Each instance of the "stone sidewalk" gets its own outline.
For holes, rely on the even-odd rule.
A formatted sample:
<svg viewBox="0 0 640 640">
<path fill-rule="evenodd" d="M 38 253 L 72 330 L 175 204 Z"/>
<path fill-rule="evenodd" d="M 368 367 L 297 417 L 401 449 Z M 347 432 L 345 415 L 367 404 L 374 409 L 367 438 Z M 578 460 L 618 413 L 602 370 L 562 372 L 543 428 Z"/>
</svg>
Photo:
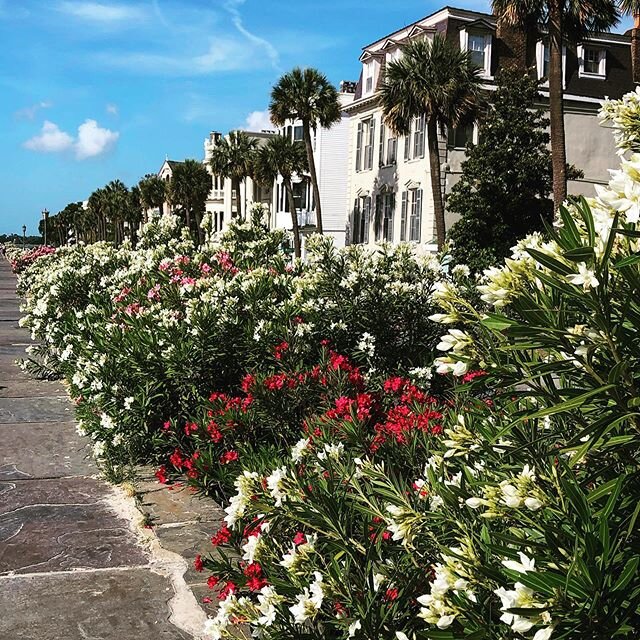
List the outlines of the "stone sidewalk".
<svg viewBox="0 0 640 640">
<path fill-rule="evenodd" d="M 197 637 L 205 616 L 192 593 L 206 595 L 202 576 L 188 569 L 188 562 L 203 548 L 218 520 L 215 508 L 203 518 L 192 496 L 166 496 L 153 481 L 139 486 L 138 504 L 147 510 L 158 534 L 149 531 L 146 541 L 133 523 L 141 518 L 132 501 L 102 481 L 88 455 L 87 442 L 76 433 L 72 407 L 61 383 L 31 380 L 13 364 L 31 342 L 28 331 L 18 328 L 19 302 L 15 294 L 15 280 L 7 262 L 0 259 L 0 640 L 184 640 Z"/>
</svg>

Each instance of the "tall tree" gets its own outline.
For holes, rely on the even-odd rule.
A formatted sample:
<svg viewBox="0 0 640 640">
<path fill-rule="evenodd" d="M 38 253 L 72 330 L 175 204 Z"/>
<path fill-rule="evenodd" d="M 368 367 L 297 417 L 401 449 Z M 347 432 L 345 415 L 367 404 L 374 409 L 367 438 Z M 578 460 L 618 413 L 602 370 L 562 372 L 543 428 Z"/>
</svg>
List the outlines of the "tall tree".
<svg viewBox="0 0 640 640">
<path fill-rule="evenodd" d="M 623 14 L 631 15 L 634 20 L 634 24 L 631 36 L 631 50 L 632 60 L 633 82 L 640 85 L 640 0 L 619 0 L 619 6 Z"/>
<path fill-rule="evenodd" d="M 96 236 L 98 240 L 107 240 L 107 224 L 106 220 L 107 216 L 107 202 L 106 193 L 104 188 L 98 188 L 90 196 L 88 200 L 88 208 L 92 216 L 96 222 Z"/>
<path fill-rule="evenodd" d="M 153 209 L 157 207 L 162 215 L 163 208 L 166 197 L 165 181 L 164 181 L 154 174 L 146 174 L 140 181 L 138 185 L 140 192 L 140 197 L 142 205 L 145 210 Z"/>
<path fill-rule="evenodd" d="M 525 28 L 534 23 L 549 34 L 549 100 L 553 170 L 553 194 L 555 207 L 560 206 L 567 196 L 567 175 L 563 96 L 562 50 L 564 41 L 574 44 L 590 32 L 606 31 L 617 23 L 618 17 L 617 9 L 613 0 L 492 0 L 492 9 L 500 20 Z"/>
<path fill-rule="evenodd" d="M 389 63 L 381 89 L 381 101 L 385 122 L 396 134 L 405 135 L 410 134 L 412 121 L 418 117 L 426 116 L 428 152 L 438 247 L 444 246 L 446 231 L 439 156 L 438 133 L 447 129 L 474 122 L 480 105 L 480 78 L 478 68 L 473 64 L 469 52 L 463 51 L 442 36 L 436 34 L 432 40 L 421 39 L 412 41 L 401 48 L 402 54 L 398 60 Z"/>
<path fill-rule="evenodd" d="M 243 212 L 240 189 L 242 183 L 251 175 L 254 165 L 254 158 L 258 143 L 256 139 L 251 137 L 244 132 L 238 130 L 229 132 L 227 136 L 220 139 L 211 154 L 210 165 L 213 173 L 221 178 L 231 180 L 232 193 L 236 193 L 237 213 L 238 217 L 242 217 Z"/>
<path fill-rule="evenodd" d="M 282 178 L 282 184 L 287 193 L 288 203 L 291 215 L 295 257 L 301 257 L 301 246 L 299 226 L 293 191 L 292 179 L 295 174 L 301 175 L 308 170 L 308 160 L 306 151 L 302 142 L 295 142 L 285 135 L 279 135 L 270 139 L 265 146 L 259 149 L 256 156 L 255 178 L 263 184 L 272 185 L 279 174 Z"/>
<path fill-rule="evenodd" d="M 120 179 L 109 182 L 104 189 L 105 193 L 105 198 L 106 216 L 112 223 L 115 244 L 118 245 L 122 240 L 124 235 L 123 224 L 127 216 L 127 210 L 130 203 L 129 198 L 130 196 L 129 191 L 125 185 Z"/>
<path fill-rule="evenodd" d="M 497 78 L 498 86 L 492 97 L 492 106 L 479 128 L 478 144 L 467 149 L 467 159 L 463 162 L 461 178 L 454 186 L 448 198 L 448 210 L 461 216 L 447 235 L 453 242 L 452 254 L 455 264 L 466 264 L 476 273 L 496 264 L 509 254 L 511 247 L 521 238 L 534 231 L 542 230 L 544 220 L 550 221 L 554 207 L 549 197 L 552 185 L 552 169 L 547 128 L 549 123 L 543 109 L 535 106 L 538 98 L 537 82 L 520 70 L 502 72 Z"/>
<path fill-rule="evenodd" d="M 318 127 L 329 128 L 341 120 L 341 107 L 336 89 L 321 72 L 312 68 L 294 68 L 292 71 L 282 76 L 272 90 L 269 109 L 272 122 L 277 126 L 283 126 L 289 121 L 300 121 L 303 128 L 303 136 L 306 149 L 310 176 L 313 190 L 317 229 L 319 233 L 323 233 L 321 202 L 311 134 L 311 130 L 316 131 Z"/>
<path fill-rule="evenodd" d="M 202 243 L 204 236 L 201 226 L 201 220 L 206 207 L 206 201 L 212 186 L 212 179 L 202 162 L 192 159 L 188 159 L 176 165 L 169 185 L 170 199 L 173 204 L 179 206 L 184 214 L 187 228 L 192 232 L 192 221 L 195 217 L 198 240 Z"/>
</svg>

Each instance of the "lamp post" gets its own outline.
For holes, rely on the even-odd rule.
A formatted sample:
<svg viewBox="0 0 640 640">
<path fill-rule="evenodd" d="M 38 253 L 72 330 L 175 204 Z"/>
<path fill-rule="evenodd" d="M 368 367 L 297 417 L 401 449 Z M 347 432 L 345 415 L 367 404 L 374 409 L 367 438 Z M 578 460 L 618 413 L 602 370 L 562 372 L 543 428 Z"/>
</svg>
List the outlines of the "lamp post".
<svg viewBox="0 0 640 640">
<path fill-rule="evenodd" d="M 49 211 L 45 208 L 42 212 L 43 222 L 43 234 L 44 244 L 46 247 L 47 243 L 47 228 Z"/>
<path fill-rule="evenodd" d="M 26 242 L 26 229 L 27 229 L 26 225 L 23 224 L 22 228 L 23 236 L 23 250 L 25 250 Z"/>
</svg>

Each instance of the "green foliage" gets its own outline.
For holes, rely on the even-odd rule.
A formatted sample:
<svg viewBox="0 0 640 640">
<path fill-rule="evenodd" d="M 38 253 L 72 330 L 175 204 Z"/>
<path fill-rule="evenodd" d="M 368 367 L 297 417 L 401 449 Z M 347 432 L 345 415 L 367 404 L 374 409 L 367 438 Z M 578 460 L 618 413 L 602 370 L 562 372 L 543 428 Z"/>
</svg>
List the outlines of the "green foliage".
<svg viewBox="0 0 640 640">
<path fill-rule="evenodd" d="M 549 195 L 552 182 L 551 154 L 549 150 L 548 120 L 543 109 L 535 106 L 538 94 L 536 81 L 518 71 L 501 72 L 497 80 L 498 84 L 488 115 L 480 124 L 478 144 L 467 148 L 468 156 L 462 166 L 462 175 L 447 199 L 448 211 L 461 216 L 448 234 L 453 243 L 452 254 L 454 264 L 466 264 L 476 274 L 505 258 L 519 238 L 533 232 L 542 230 L 545 222 L 551 219 L 553 208 Z"/>
</svg>

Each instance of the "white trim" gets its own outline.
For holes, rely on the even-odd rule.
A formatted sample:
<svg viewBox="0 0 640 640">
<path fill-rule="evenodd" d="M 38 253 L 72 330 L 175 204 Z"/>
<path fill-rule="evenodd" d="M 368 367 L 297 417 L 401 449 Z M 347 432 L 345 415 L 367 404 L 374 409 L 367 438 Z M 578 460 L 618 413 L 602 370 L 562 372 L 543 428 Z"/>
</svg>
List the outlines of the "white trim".
<svg viewBox="0 0 640 640">
<path fill-rule="evenodd" d="M 540 81 L 544 76 L 544 49 L 547 44 L 544 40 L 538 40 L 536 43 L 536 63 L 537 77 Z M 562 82 L 563 88 L 566 88 L 566 83 L 567 75 L 566 71 L 567 49 L 566 45 L 563 45 L 562 50 Z M 548 79 L 539 86 L 546 88 L 548 87 Z"/>
<path fill-rule="evenodd" d="M 577 53 L 579 65 L 578 72 L 580 78 L 585 78 L 601 80 L 606 80 L 606 65 L 607 53 L 606 48 L 593 46 L 588 42 L 579 44 L 577 48 Z M 593 73 L 585 71 L 584 66 L 585 62 L 584 57 L 584 51 L 586 47 L 598 51 L 598 73 Z"/>
<path fill-rule="evenodd" d="M 601 105 L 604 101 L 604 99 L 598 98 L 594 98 L 585 96 L 581 96 L 570 94 L 563 94 L 563 99 L 565 100 L 590 103 L 595 104 L 599 104 Z M 539 92 L 541 96 L 549 98 L 549 91 L 544 89 Z"/>
</svg>

